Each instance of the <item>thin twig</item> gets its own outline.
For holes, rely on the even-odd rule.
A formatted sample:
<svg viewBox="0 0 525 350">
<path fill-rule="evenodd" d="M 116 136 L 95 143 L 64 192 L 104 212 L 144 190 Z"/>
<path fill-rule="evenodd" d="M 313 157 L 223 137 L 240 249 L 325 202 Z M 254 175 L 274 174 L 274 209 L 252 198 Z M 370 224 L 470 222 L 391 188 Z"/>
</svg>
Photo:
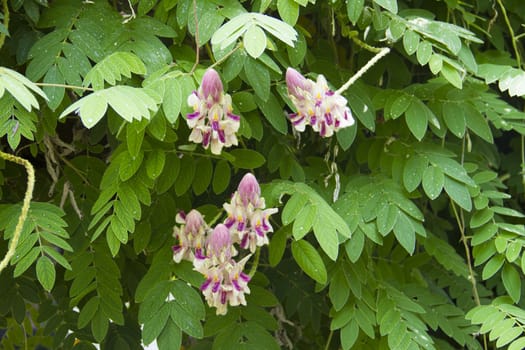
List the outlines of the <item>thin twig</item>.
<svg viewBox="0 0 525 350">
<path fill-rule="evenodd" d="M 363 75 L 376 63 L 383 57 L 390 52 L 390 48 L 383 48 L 356 73 L 342 86 L 334 93 L 339 94 L 340 94 L 347 90 L 352 84 L 353 84 Z"/>
<path fill-rule="evenodd" d="M 80 86 L 63 84 L 51 83 L 35 83 L 35 85 L 45 87 L 61 87 L 71 89 L 78 89 L 86 91 L 96 91 L 92 88 Z"/>
</svg>

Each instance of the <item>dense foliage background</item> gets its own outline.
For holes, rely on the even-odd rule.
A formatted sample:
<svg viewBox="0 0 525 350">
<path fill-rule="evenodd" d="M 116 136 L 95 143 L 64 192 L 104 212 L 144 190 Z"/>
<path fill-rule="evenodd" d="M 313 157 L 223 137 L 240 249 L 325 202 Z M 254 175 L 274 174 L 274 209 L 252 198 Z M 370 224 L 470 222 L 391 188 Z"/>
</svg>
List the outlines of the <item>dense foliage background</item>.
<svg viewBox="0 0 525 350">
<path fill-rule="evenodd" d="M 104 349 L 137 349 L 156 341 L 160 349 L 293 349 L 524 349 L 525 316 L 522 281 L 525 269 L 524 197 L 525 145 L 523 46 L 525 14 L 521 0 L 336 0 L 326 1 L 304 0 L 92 0 L 2 0 L 0 35 L 0 150 L 28 160 L 36 170 L 36 185 L 14 256 L 0 275 L 0 329 L 6 330 L 1 340 L 3 349 L 32 348 L 93 349 L 96 342 Z M 187 262 L 173 263 L 173 229 L 177 212 L 198 208 L 209 224 L 221 217 L 223 206 L 247 171 L 256 174 L 268 207 L 280 208 L 271 220 L 275 233 L 246 268 L 254 272 L 246 306 L 229 307 L 226 316 L 217 316 L 206 304 L 199 290 L 204 278 Z M 343 94 L 357 122 L 326 139 L 308 127 L 302 134 L 294 130 L 285 116 L 294 110 L 286 91 L 285 72 L 291 66 L 312 80 L 322 73 L 335 91 L 383 47 L 393 49 Z M 190 141 L 185 115 L 193 110 L 185 102 L 209 67 L 216 69 L 240 119 L 239 145 L 215 154 Z M 3 153 L 0 162 L 0 252 L 6 252 L 19 218 L 27 185 L 25 169 Z"/>
</svg>

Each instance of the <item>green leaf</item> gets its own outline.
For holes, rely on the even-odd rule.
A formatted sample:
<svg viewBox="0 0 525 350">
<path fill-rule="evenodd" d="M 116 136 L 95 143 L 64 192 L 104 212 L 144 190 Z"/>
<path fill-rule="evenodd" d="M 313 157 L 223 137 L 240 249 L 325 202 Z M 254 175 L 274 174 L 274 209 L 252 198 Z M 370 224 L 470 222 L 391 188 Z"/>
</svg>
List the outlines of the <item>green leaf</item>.
<svg viewBox="0 0 525 350">
<path fill-rule="evenodd" d="M 485 265 L 482 272 L 482 276 L 483 280 L 485 280 L 491 277 L 498 272 L 503 265 L 503 264 L 505 260 L 504 256 L 499 254 L 494 256 L 485 264 Z"/>
<path fill-rule="evenodd" d="M 78 113 L 85 127 L 90 128 L 97 124 L 105 114 L 109 104 L 122 118 L 131 123 L 132 119 L 140 120 L 143 118 L 149 119 L 152 112 L 157 112 L 157 102 L 142 89 L 133 87 L 120 85 L 97 91 L 77 101 L 64 110 L 59 117 L 59 119 L 64 117 L 73 112 Z"/>
<path fill-rule="evenodd" d="M 455 202 L 461 207 L 467 211 L 470 211 L 472 208 L 472 203 L 471 199 L 470 194 L 466 186 L 448 177 L 445 177 L 444 186 L 445 192 L 449 195 L 451 199 Z"/>
<path fill-rule="evenodd" d="M 198 338 L 203 338 L 203 331 L 200 319 L 204 319 L 205 311 L 204 306 L 198 293 L 184 282 L 179 280 L 171 283 L 170 286 L 170 293 L 174 300 L 170 304 L 170 316 L 177 326 L 181 328 L 184 332 L 193 337 Z"/>
<path fill-rule="evenodd" d="M 525 348 L 525 337 L 522 337 L 514 341 L 509 345 L 508 350 L 523 350 L 521 349 Z"/>
<path fill-rule="evenodd" d="M 266 36 L 263 30 L 259 26 L 253 25 L 248 28 L 244 35 L 243 40 L 244 47 L 246 51 L 249 55 L 255 59 L 262 55 L 262 54 L 266 48 Z"/>
<path fill-rule="evenodd" d="M 78 327 L 79 328 L 83 328 L 92 320 L 96 313 L 99 308 L 100 300 L 98 296 L 93 296 L 82 308 L 82 309 L 79 314 L 77 323 Z"/>
<path fill-rule="evenodd" d="M 356 0 L 354 1 L 346 1 L 347 10 L 347 14 L 349 19 L 352 23 L 354 26 L 358 20 L 359 19 L 364 8 L 364 0 Z"/>
<path fill-rule="evenodd" d="M 422 185 L 423 189 L 429 198 L 432 200 L 436 199 L 441 193 L 444 185 L 445 177 L 442 170 L 438 166 L 431 165 L 425 169 L 422 178 Z"/>
<path fill-rule="evenodd" d="M 48 105 L 54 112 L 61 103 L 64 97 L 65 93 L 65 88 L 62 86 L 46 86 L 43 88 L 45 95 L 49 98 Z M 52 84 L 61 85 L 65 84 L 64 78 L 57 65 L 53 65 L 47 72 L 44 77 L 43 82 L 47 84 Z"/>
<path fill-rule="evenodd" d="M 249 92 L 245 91 L 240 91 L 242 92 L 237 92 L 232 95 L 233 104 L 238 107 L 240 112 L 248 112 L 256 109 L 257 107 L 253 94 Z"/>
<path fill-rule="evenodd" d="M 353 143 L 356 137 L 357 133 L 357 124 L 355 123 L 349 127 L 344 128 L 339 130 L 336 134 L 337 140 L 339 144 L 344 151 L 348 150 Z"/>
<path fill-rule="evenodd" d="M 515 303 L 519 302 L 521 295 L 521 279 L 520 275 L 516 269 L 510 264 L 505 264 L 502 270 L 502 278 L 503 284 L 505 288 L 509 295 Z"/>
<path fill-rule="evenodd" d="M 418 61 L 421 65 L 425 65 L 429 62 L 433 52 L 432 45 L 430 42 L 424 40 L 419 43 L 417 50 L 416 56 Z"/>
<path fill-rule="evenodd" d="M 169 321 L 170 313 L 170 305 L 166 303 L 158 310 L 155 316 L 151 318 L 148 322 L 145 322 L 142 331 L 142 340 L 145 345 L 148 345 L 154 341 L 161 333 L 168 323 L 172 323 Z"/>
<path fill-rule="evenodd" d="M 411 30 L 407 30 L 404 35 L 403 38 L 403 46 L 408 55 L 411 55 L 417 51 L 419 46 L 420 36 L 415 32 Z"/>
<path fill-rule="evenodd" d="M 146 164 L 146 169 L 148 177 L 152 179 L 156 179 L 162 172 L 164 168 L 166 157 L 165 152 L 159 149 L 154 149 L 146 155 L 145 166 Z"/>
<path fill-rule="evenodd" d="M 295 217 L 295 221 L 294 221 L 292 230 L 294 239 L 298 240 L 302 239 L 311 229 L 313 225 L 315 225 L 317 217 L 317 208 L 313 205 L 307 205 L 302 207 Z M 284 217 L 284 210 L 283 215 Z"/>
<path fill-rule="evenodd" d="M 0 67 L 0 99 L 4 94 L 5 89 L 13 96 L 15 100 L 23 106 L 27 111 L 31 111 L 32 108 L 38 109 L 39 107 L 38 102 L 32 92 L 36 93 L 47 100 L 46 94 L 37 86 L 23 75 L 15 71 L 5 67 Z"/>
<path fill-rule="evenodd" d="M 434 53 L 430 58 L 429 63 L 429 68 L 433 74 L 437 75 L 442 69 L 443 65 L 443 61 L 442 56 Z"/>
<path fill-rule="evenodd" d="M 167 120 L 172 124 L 176 122 L 180 114 L 181 108 L 183 101 L 182 91 L 181 84 L 178 79 L 174 78 L 165 80 L 165 88 L 164 95 L 162 103 L 162 107 Z"/>
<path fill-rule="evenodd" d="M 157 343 L 160 350 L 164 350 L 179 349 L 182 343 L 182 332 L 180 328 L 176 326 L 174 322 L 168 321 L 165 326 L 161 333 L 157 339 Z"/>
<path fill-rule="evenodd" d="M 413 154 L 406 162 L 403 172 L 403 181 L 404 185 L 408 192 L 412 192 L 418 187 L 421 182 L 423 178 L 424 171 L 427 169 L 428 161 L 426 158 L 417 154 Z"/>
<path fill-rule="evenodd" d="M 234 149 L 229 153 L 236 158 L 231 163 L 236 167 L 243 169 L 254 169 L 262 166 L 266 161 L 263 155 L 256 151 L 249 149 Z"/>
<path fill-rule="evenodd" d="M 456 137 L 461 138 L 463 137 L 466 129 L 466 122 L 465 115 L 463 111 L 463 104 L 449 102 L 445 102 L 442 107 L 443 111 L 443 117 L 448 128 Z"/>
<path fill-rule="evenodd" d="M 231 171 L 227 161 L 225 160 L 220 160 L 216 165 L 215 170 L 213 175 L 212 184 L 213 191 L 217 194 L 219 194 L 225 191 L 230 183 L 231 175 Z"/>
<path fill-rule="evenodd" d="M 193 190 L 196 195 L 199 195 L 205 192 L 208 188 L 212 179 L 213 169 L 213 164 L 209 158 L 202 158 L 196 161 L 196 169 L 195 171 L 197 175 L 194 179 L 192 184 Z"/>
<path fill-rule="evenodd" d="M 444 78 L 448 81 L 455 87 L 459 89 L 462 89 L 462 78 L 460 74 L 457 69 L 447 62 L 444 62 L 443 65 L 440 70 Z"/>
<path fill-rule="evenodd" d="M 244 71 L 249 84 L 255 91 L 255 94 L 262 100 L 266 102 L 270 96 L 270 75 L 267 68 L 257 61 L 253 59 L 249 58 L 245 62 L 244 67 Z"/>
<path fill-rule="evenodd" d="M 324 264 L 319 254 L 311 244 L 304 240 L 298 241 L 293 241 L 291 246 L 292 250 L 292 254 L 295 260 L 299 266 L 306 274 L 319 283 L 323 285 L 327 282 L 327 272 Z"/>
<path fill-rule="evenodd" d="M 36 272 L 38 280 L 44 289 L 49 292 L 53 287 L 55 283 L 56 271 L 53 262 L 46 256 L 40 256 L 37 261 L 36 268 Z"/>
<path fill-rule="evenodd" d="M 270 93 L 268 98 L 266 101 L 258 96 L 255 97 L 255 101 L 259 107 L 267 121 L 279 132 L 284 135 L 288 133 L 288 124 L 283 110 L 277 99 L 274 95 Z"/>
<path fill-rule="evenodd" d="M 409 129 L 416 138 L 420 141 L 422 140 L 426 132 L 427 128 L 428 122 L 425 111 L 422 108 L 422 103 L 418 103 L 413 101 L 409 106 L 405 113 L 406 121 Z"/>
<path fill-rule="evenodd" d="M 140 58 L 134 54 L 129 52 L 116 52 L 108 56 L 107 56 L 93 67 L 86 76 L 82 85 L 87 86 L 91 85 L 96 90 L 100 90 L 104 88 L 104 82 L 108 82 L 110 85 L 114 85 L 124 77 L 131 78 L 131 73 L 143 75 L 146 74 L 146 67 Z"/>
<path fill-rule="evenodd" d="M 408 253 L 412 255 L 414 253 L 415 245 L 416 240 L 414 227 L 408 217 L 404 214 L 399 214 L 393 229 L 395 237 L 398 241 Z"/>
<path fill-rule="evenodd" d="M 375 3 L 389 11 L 395 14 L 398 12 L 397 0 L 374 0 Z"/>
<path fill-rule="evenodd" d="M 180 169 L 183 169 L 183 172 L 179 172 L 179 174 L 177 177 L 177 181 L 174 181 L 175 185 L 175 191 L 178 196 L 180 196 L 186 192 L 190 188 L 195 176 L 195 161 L 190 155 L 186 155 L 181 158 L 180 165 Z M 168 176 L 172 176 L 171 174 L 167 174 Z"/>
<path fill-rule="evenodd" d="M 376 217 L 376 222 L 378 229 L 379 233 L 385 236 L 391 231 L 392 231 L 395 225 L 400 214 L 398 207 L 394 205 L 390 205 L 385 203 L 378 212 L 377 219 Z"/>
<path fill-rule="evenodd" d="M 287 240 L 289 232 L 289 228 L 283 226 L 272 235 L 268 249 L 269 251 L 269 255 L 268 259 L 269 259 L 270 266 L 274 267 L 278 265 L 282 258 L 284 254 L 286 247 Z"/>
<path fill-rule="evenodd" d="M 335 310 L 338 311 L 345 305 L 348 299 L 350 292 L 350 285 L 349 287 L 345 274 L 341 268 L 336 270 L 330 282 L 329 292 L 329 296 Z"/>
<path fill-rule="evenodd" d="M 480 112 L 474 106 L 469 103 L 462 103 L 461 107 L 463 111 L 465 117 L 466 125 L 477 135 L 486 141 L 490 143 L 494 143 L 492 132 L 489 125 L 487 121 Z"/>
<path fill-rule="evenodd" d="M 277 0 L 277 7 L 280 17 L 287 23 L 292 26 L 296 24 L 299 14 L 299 5 L 293 0 Z"/>
<path fill-rule="evenodd" d="M 344 350 L 348 350 L 352 348 L 355 343 L 356 342 L 359 335 L 359 327 L 356 321 L 352 320 L 341 329 L 340 334 L 341 343 L 342 347 Z"/>
<path fill-rule="evenodd" d="M 34 262 L 40 254 L 40 249 L 37 247 L 33 247 L 29 252 L 28 254 L 27 254 L 17 262 L 13 275 L 15 278 L 23 274 Z"/>
<path fill-rule="evenodd" d="M 295 219 L 297 215 L 305 206 L 308 202 L 308 197 L 301 193 L 296 193 L 289 198 L 282 212 L 281 219 L 284 225 L 288 225 Z"/>
</svg>

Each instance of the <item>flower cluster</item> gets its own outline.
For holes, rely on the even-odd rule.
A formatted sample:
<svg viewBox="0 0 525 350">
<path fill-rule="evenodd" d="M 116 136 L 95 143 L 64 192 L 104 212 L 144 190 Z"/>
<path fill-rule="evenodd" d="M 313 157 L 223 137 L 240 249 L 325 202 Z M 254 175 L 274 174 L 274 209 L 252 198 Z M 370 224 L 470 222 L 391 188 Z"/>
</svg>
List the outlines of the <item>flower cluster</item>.
<svg viewBox="0 0 525 350">
<path fill-rule="evenodd" d="M 319 75 L 316 82 L 306 78 L 293 68 L 288 68 L 286 74 L 286 80 L 289 97 L 298 111 L 289 115 L 292 125 L 299 131 L 304 131 L 306 125 L 311 125 L 312 129 L 317 132 L 323 137 L 330 137 L 338 130 L 355 124 L 351 111 L 347 106 L 347 100 L 338 93 L 329 89 L 327 82 L 323 75 Z"/>
<path fill-rule="evenodd" d="M 232 101 L 230 95 L 223 92 L 223 85 L 217 72 L 213 69 L 208 69 L 205 73 L 202 80 L 201 86 L 190 94 L 187 100 L 188 105 L 193 108 L 193 112 L 188 114 L 186 119 L 188 127 L 192 130 L 188 140 L 197 143 L 201 143 L 206 150 L 210 145 L 212 154 L 220 154 L 223 147 L 230 147 L 238 144 L 236 134 L 240 125 L 240 117 L 232 113 Z"/>
<path fill-rule="evenodd" d="M 253 253 L 257 246 L 262 246 L 269 243 L 267 233 L 274 231 L 269 221 L 269 216 L 277 212 L 276 208 L 265 209 L 265 201 L 260 195 L 260 188 L 256 179 L 250 172 L 244 176 L 239 185 L 237 190 L 233 195 L 230 203 L 225 203 L 223 206 L 228 215 L 225 224 L 233 233 L 237 242 L 239 242 L 241 248 L 248 249 Z"/>
<path fill-rule="evenodd" d="M 268 244 L 267 233 L 274 231 L 269 222 L 269 216 L 277 212 L 276 208 L 265 209 L 265 200 L 260 195 L 260 187 L 255 177 L 248 173 L 242 179 L 230 203 L 225 203 L 224 208 L 228 216 L 223 223 L 216 225 L 214 229 L 209 228 L 201 214 L 196 210 L 192 210 L 186 215 L 179 213 L 176 218 L 176 222 L 180 225 L 174 227 L 174 236 L 177 242 L 173 247 L 173 260 L 178 263 L 182 260 L 192 261 L 195 270 L 203 274 L 205 281 L 201 286 L 201 290 L 207 302 L 211 307 L 215 307 L 218 315 L 226 314 L 228 306 L 246 305 L 245 294 L 251 293 L 248 284 L 250 276 L 243 272 L 245 265 L 257 247 Z M 235 260 L 239 254 L 234 244 L 238 244 L 240 249 L 249 249 L 249 253 L 245 254 L 240 260 Z"/>
</svg>

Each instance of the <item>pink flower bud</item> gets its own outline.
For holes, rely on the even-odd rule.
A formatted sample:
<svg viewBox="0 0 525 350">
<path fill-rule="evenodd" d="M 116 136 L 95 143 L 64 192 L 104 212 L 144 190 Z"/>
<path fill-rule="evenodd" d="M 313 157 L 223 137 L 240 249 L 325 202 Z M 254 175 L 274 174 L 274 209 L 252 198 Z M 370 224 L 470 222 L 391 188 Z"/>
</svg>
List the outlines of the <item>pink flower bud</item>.
<svg viewBox="0 0 525 350">
<path fill-rule="evenodd" d="M 248 172 L 242 179 L 238 187 L 238 193 L 241 200 L 244 206 L 247 206 L 250 202 L 254 207 L 258 204 L 261 192 L 260 187 L 254 175 Z"/>
<path fill-rule="evenodd" d="M 204 225 L 204 221 L 202 215 L 196 210 L 191 210 L 186 216 L 185 220 L 186 222 L 186 233 L 188 233 L 197 234 L 203 226 Z"/>
<path fill-rule="evenodd" d="M 205 73 L 202 80 L 201 87 L 204 98 L 207 99 L 211 96 L 212 100 L 216 102 L 220 101 L 221 95 L 223 91 L 223 86 L 220 78 L 217 72 L 213 69 L 208 69 Z"/>
<path fill-rule="evenodd" d="M 209 253 L 219 258 L 223 252 L 226 256 L 223 258 L 229 259 L 231 256 L 231 249 L 232 243 L 230 233 L 227 227 L 223 224 L 218 224 L 213 231 L 209 239 L 208 246 Z"/>
<path fill-rule="evenodd" d="M 289 67 L 286 72 L 286 81 L 289 94 L 299 99 L 304 99 L 304 92 L 309 91 L 310 87 L 309 81 L 295 69 Z"/>
</svg>

